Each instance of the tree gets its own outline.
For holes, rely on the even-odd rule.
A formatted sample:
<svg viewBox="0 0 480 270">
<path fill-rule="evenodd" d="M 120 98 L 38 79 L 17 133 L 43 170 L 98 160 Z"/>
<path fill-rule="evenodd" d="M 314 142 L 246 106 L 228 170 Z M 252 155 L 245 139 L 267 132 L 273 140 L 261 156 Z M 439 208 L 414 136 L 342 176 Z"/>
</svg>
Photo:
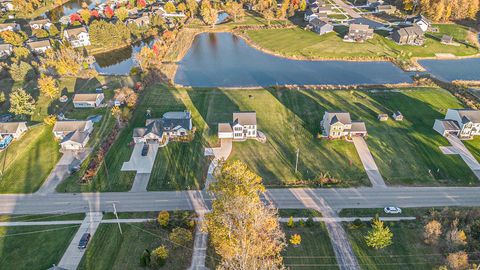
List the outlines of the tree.
<svg viewBox="0 0 480 270">
<path fill-rule="evenodd" d="M 432 245 L 437 243 L 442 233 L 442 226 L 439 221 L 433 220 L 429 222 L 424 226 L 424 239 L 425 243 Z"/>
<path fill-rule="evenodd" d="M 57 85 L 57 82 L 53 77 L 47 76 L 42 75 L 38 80 L 38 86 L 41 94 L 45 95 L 51 99 L 56 98 L 60 95 L 60 91 Z"/>
<path fill-rule="evenodd" d="M 147 249 L 145 249 L 142 254 L 140 260 L 140 265 L 144 267 L 149 266 L 150 264 L 150 257 L 151 255 L 149 250 Z"/>
<path fill-rule="evenodd" d="M 244 10 L 241 4 L 235 1 L 231 1 L 231 0 L 229 2 L 228 0 L 224 6 L 224 10 L 229 14 L 229 16 L 233 17 L 233 21 L 236 22 L 238 18 L 242 18 L 244 15 Z"/>
<path fill-rule="evenodd" d="M 80 17 L 81 17 L 82 21 L 86 24 L 88 24 L 90 20 L 91 16 L 91 12 L 87 9 L 83 9 L 78 12 Z"/>
<path fill-rule="evenodd" d="M 36 9 L 42 5 L 43 1 L 41 0 L 13 0 L 12 2 L 12 6 L 13 4 L 15 10 L 21 11 L 25 14 L 27 14 L 32 12 Z"/>
<path fill-rule="evenodd" d="M 118 19 L 123 22 L 124 22 L 127 17 L 128 19 L 128 12 L 126 8 L 125 7 L 121 7 L 116 10 L 116 14 L 115 14 Z"/>
<path fill-rule="evenodd" d="M 49 29 L 48 31 L 49 31 L 50 36 L 52 36 L 53 37 L 58 35 L 59 33 L 59 32 L 58 28 L 54 25 L 52 24 Z"/>
<path fill-rule="evenodd" d="M 169 239 L 178 246 L 185 246 L 193 240 L 193 236 L 191 231 L 184 228 L 178 227 L 176 229 L 175 227 L 169 235 Z"/>
<path fill-rule="evenodd" d="M 293 245 L 296 246 L 300 245 L 301 243 L 302 238 L 301 237 L 299 234 L 293 234 L 290 238 L 289 242 Z"/>
<path fill-rule="evenodd" d="M 82 53 L 66 45 L 61 45 L 58 50 L 52 51 L 47 51 L 44 61 L 43 61 L 45 66 L 54 68 L 56 72 L 60 75 L 67 75 L 74 76 L 78 74 L 82 68 L 85 59 Z"/>
<path fill-rule="evenodd" d="M 183 3 L 179 3 L 177 7 L 177 10 L 182 13 L 185 13 L 187 9 L 185 3 L 181 2 Z"/>
<path fill-rule="evenodd" d="M 49 36 L 49 34 L 46 30 L 42 29 L 35 29 L 32 31 L 32 35 L 33 35 L 38 38 L 43 39 L 41 38 L 45 38 Z"/>
<path fill-rule="evenodd" d="M 368 232 L 365 238 L 367 245 L 376 249 L 382 249 L 392 244 L 392 240 L 393 234 L 388 227 L 385 227 L 383 222 L 378 219 L 374 219 L 373 222 L 372 226 L 372 230 Z"/>
<path fill-rule="evenodd" d="M 93 21 L 89 28 L 89 33 L 91 42 L 93 46 L 101 47 L 106 48 L 114 48 L 118 47 L 123 46 L 130 43 L 131 35 L 130 31 L 127 26 L 123 23 L 119 21 L 114 24 L 102 20 L 98 21 Z"/>
<path fill-rule="evenodd" d="M 467 238 L 465 233 L 463 230 L 459 230 L 458 227 L 459 219 L 457 218 L 452 222 L 451 229 L 447 234 L 447 239 L 449 243 L 450 244 L 454 246 L 466 245 L 467 243 Z"/>
<path fill-rule="evenodd" d="M 111 19 L 115 14 L 111 7 L 107 5 L 104 11 L 105 16 L 109 19 Z"/>
<path fill-rule="evenodd" d="M 27 48 L 23 47 L 14 47 L 13 49 L 13 53 L 17 61 L 17 62 L 23 60 L 27 60 L 30 55 L 30 51 Z"/>
<path fill-rule="evenodd" d="M 461 270 L 468 269 L 469 265 L 468 260 L 468 256 L 466 252 L 464 251 L 458 251 L 460 252 L 450 253 L 447 257 L 447 263 L 449 267 L 453 270 Z"/>
<path fill-rule="evenodd" d="M 137 0 L 137 7 L 141 9 L 145 8 L 147 4 L 145 0 Z"/>
<path fill-rule="evenodd" d="M 210 185 L 209 190 L 216 198 L 213 202 L 212 211 L 206 215 L 206 229 L 209 233 L 211 241 L 216 253 L 221 256 L 220 269 L 283 269 L 281 252 L 285 246 L 285 237 L 279 226 L 278 213 L 272 206 L 267 206 L 261 201 L 260 196 L 265 190 L 260 177 L 248 169 L 247 165 L 239 161 L 229 161 L 220 163 L 215 173 L 216 182 Z"/>
<path fill-rule="evenodd" d="M 210 0 L 202 0 L 200 12 L 202 17 L 202 19 L 205 23 L 206 24 L 211 26 L 214 27 L 218 17 L 218 11 L 212 7 L 211 8 Z"/>
<path fill-rule="evenodd" d="M 69 18 L 70 18 L 70 22 L 71 24 L 75 24 L 76 22 L 78 23 L 82 23 L 83 21 L 82 17 L 77 13 L 72 13 L 74 14 L 71 14 Z"/>
<path fill-rule="evenodd" d="M 117 124 L 120 124 L 121 108 L 120 110 L 119 106 L 113 106 L 111 110 L 111 115 L 114 116 L 117 121 Z"/>
<path fill-rule="evenodd" d="M 49 115 L 47 116 L 43 119 L 43 121 L 44 123 L 49 126 L 54 126 L 57 120 L 57 117 L 54 115 Z"/>
<path fill-rule="evenodd" d="M 413 9 L 414 4 L 413 0 L 403 0 L 403 6 L 404 10 L 408 11 L 412 11 Z"/>
<path fill-rule="evenodd" d="M 10 67 L 9 72 L 13 80 L 19 82 L 17 81 L 22 81 L 26 79 L 31 71 L 33 71 L 33 69 L 31 65 L 23 61 L 18 62 L 20 63 L 12 63 Z"/>
<path fill-rule="evenodd" d="M 287 226 L 291 228 L 295 227 L 295 223 L 292 216 L 291 215 L 287 223 Z"/>
<path fill-rule="evenodd" d="M 23 42 L 27 40 L 28 37 L 27 36 L 24 32 L 20 31 L 16 32 L 8 30 L 6 31 L 0 32 L 0 38 L 2 38 L 5 43 L 7 43 L 11 44 L 15 46 L 22 46 Z"/>
<path fill-rule="evenodd" d="M 19 89 L 15 89 L 9 96 L 10 100 L 10 107 L 9 112 L 13 113 L 13 114 L 21 116 L 28 115 L 33 115 L 35 108 L 35 102 L 31 95 L 29 94 L 24 90 L 20 88 Z"/>
<path fill-rule="evenodd" d="M 168 226 L 170 217 L 170 215 L 168 211 L 162 211 L 158 214 L 157 219 L 157 221 L 160 226 L 164 227 Z"/>
<path fill-rule="evenodd" d="M 301 0 L 299 5 L 299 9 L 302 11 L 305 11 L 307 6 L 306 0 Z"/>
<path fill-rule="evenodd" d="M 4 91 L 0 91 L 0 103 L 4 103 L 6 100 L 5 92 Z"/>
<path fill-rule="evenodd" d="M 122 88 L 114 90 L 114 99 L 122 104 L 126 104 L 126 106 L 131 108 L 135 107 L 136 104 L 138 99 L 138 95 L 131 88 L 127 87 L 122 87 Z"/>
<path fill-rule="evenodd" d="M 164 245 L 160 246 L 151 252 L 150 262 L 152 266 L 157 268 L 162 266 L 165 265 L 166 259 L 167 259 L 169 254 L 168 250 Z"/>
<path fill-rule="evenodd" d="M 186 0 L 186 3 L 188 14 L 189 17 L 192 18 L 197 14 L 198 10 L 198 4 L 196 0 Z"/>
<path fill-rule="evenodd" d="M 171 2 L 167 2 L 164 6 L 164 10 L 168 13 L 174 13 L 176 12 L 176 8 L 174 4 Z"/>
</svg>

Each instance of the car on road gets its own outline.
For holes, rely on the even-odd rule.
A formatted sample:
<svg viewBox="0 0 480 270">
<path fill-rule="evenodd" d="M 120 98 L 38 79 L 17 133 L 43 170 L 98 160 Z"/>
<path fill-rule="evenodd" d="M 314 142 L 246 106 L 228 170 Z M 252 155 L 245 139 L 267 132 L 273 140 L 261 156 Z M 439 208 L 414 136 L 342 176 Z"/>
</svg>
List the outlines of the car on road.
<svg viewBox="0 0 480 270">
<path fill-rule="evenodd" d="M 81 238 L 79 242 L 78 247 L 80 249 L 85 249 L 87 246 L 91 237 L 91 234 L 89 233 L 84 233 Z"/>
<path fill-rule="evenodd" d="M 384 212 L 388 214 L 401 214 L 402 212 L 401 208 L 393 206 L 389 206 L 384 208 Z"/>
<path fill-rule="evenodd" d="M 145 143 L 142 149 L 141 154 L 143 156 L 147 156 L 149 149 L 149 144 L 147 143 Z"/>
</svg>

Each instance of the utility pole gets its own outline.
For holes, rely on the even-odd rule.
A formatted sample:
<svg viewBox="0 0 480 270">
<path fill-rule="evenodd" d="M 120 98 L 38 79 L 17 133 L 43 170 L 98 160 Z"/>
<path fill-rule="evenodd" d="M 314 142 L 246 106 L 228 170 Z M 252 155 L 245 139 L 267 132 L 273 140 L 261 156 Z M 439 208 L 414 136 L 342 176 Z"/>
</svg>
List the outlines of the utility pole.
<svg viewBox="0 0 480 270">
<path fill-rule="evenodd" d="M 295 172 L 296 174 L 298 170 L 298 166 L 299 152 L 299 148 L 297 148 L 296 155 L 296 161 L 295 168 Z"/>
<path fill-rule="evenodd" d="M 116 216 L 117 223 L 119 228 L 120 234 L 123 234 L 121 227 L 121 225 L 119 221 L 118 215 L 116 209 L 115 203 L 113 201 L 112 205 L 113 204 L 114 215 Z"/>
</svg>

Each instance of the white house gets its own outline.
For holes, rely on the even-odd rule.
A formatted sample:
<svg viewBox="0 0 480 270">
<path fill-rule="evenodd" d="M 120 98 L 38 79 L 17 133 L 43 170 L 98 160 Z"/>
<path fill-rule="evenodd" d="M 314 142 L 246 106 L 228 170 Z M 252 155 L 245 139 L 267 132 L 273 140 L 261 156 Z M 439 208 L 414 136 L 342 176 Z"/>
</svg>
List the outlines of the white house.
<svg viewBox="0 0 480 270">
<path fill-rule="evenodd" d="M 366 127 L 364 122 L 356 121 L 352 121 L 349 112 L 325 112 L 323 119 L 321 122 L 321 127 L 323 131 L 323 135 L 329 138 L 338 138 L 347 137 L 362 136 L 362 137 L 367 135 Z"/>
<path fill-rule="evenodd" d="M 12 0 L 0 0 L 0 6 L 2 10 L 6 11 L 10 11 L 14 10 L 14 6 L 12 2 Z"/>
<path fill-rule="evenodd" d="M 145 15 L 142 16 L 137 18 L 135 18 L 127 19 L 126 23 L 129 24 L 133 23 L 137 25 L 139 27 L 145 27 L 149 25 L 150 24 L 150 20 L 149 16 Z"/>
<path fill-rule="evenodd" d="M 146 126 L 143 128 L 135 128 L 133 132 L 133 139 L 135 143 L 142 143 L 156 142 L 160 144 L 160 147 L 164 146 L 171 140 L 185 137 L 189 135 L 193 128 L 191 116 L 191 112 L 185 111 L 183 112 L 168 112 L 163 115 L 162 118 L 150 119 L 146 119 Z"/>
<path fill-rule="evenodd" d="M 94 108 L 100 106 L 104 99 L 104 94 L 102 93 L 93 93 L 89 94 L 75 94 L 73 98 L 73 104 L 75 108 Z"/>
<path fill-rule="evenodd" d="M 2 138 L 6 136 L 11 136 L 15 139 L 19 138 L 22 134 L 28 130 L 27 125 L 26 127 L 26 122 L 0 122 L 0 137 Z"/>
<path fill-rule="evenodd" d="M 232 123 L 218 123 L 218 136 L 220 139 L 224 138 L 228 138 L 236 140 L 244 140 L 252 138 L 257 138 L 257 125 L 256 112 L 234 112 L 233 115 L 233 119 Z"/>
<path fill-rule="evenodd" d="M 13 46 L 10 44 L 0 44 L 0 58 L 5 58 L 9 56 L 13 53 Z"/>
<path fill-rule="evenodd" d="M 44 54 L 47 50 L 52 48 L 51 44 L 49 40 L 41 40 L 37 41 L 30 41 L 26 43 L 27 46 L 30 50 L 31 51 L 38 54 Z"/>
<path fill-rule="evenodd" d="M 431 26 L 431 22 L 426 17 L 422 15 L 420 15 L 413 17 L 409 18 L 409 21 L 414 24 L 418 25 L 422 30 L 424 32 L 426 32 Z"/>
<path fill-rule="evenodd" d="M 448 109 L 445 119 L 441 120 L 437 119 L 434 124 L 433 128 L 443 136 L 449 135 L 453 135 L 457 136 L 461 139 L 471 139 L 475 136 L 480 135 L 480 111 L 476 110 L 468 109 Z"/>
<path fill-rule="evenodd" d="M 50 20 L 48 19 L 41 19 L 39 20 L 34 20 L 29 22 L 29 25 L 32 31 L 34 30 L 41 29 L 49 30 L 52 24 Z"/>
<path fill-rule="evenodd" d="M 80 27 L 71 29 L 65 29 L 64 32 L 64 38 L 75 48 L 87 46 L 91 45 L 89 37 L 89 34 L 85 26 Z"/>
<path fill-rule="evenodd" d="M 60 141 L 61 148 L 67 150 L 79 150 L 83 149 L 86 145 L 88 141 L 93 130 L 93 122 L 90 120 L 83 121 L 81 120 L 75 120 L 71 121 L 57 121 L 54 126 L 53 131 L 55 138 L 59 139 Z"/>
<path fill-rule="evenodd" d="M 0 32 L 7 31 L 16 31 L 21 30 L 20 27 L 20 25 L 16 23 L 3 23 L 1 24 L 0 25 Z"/>
</svg>

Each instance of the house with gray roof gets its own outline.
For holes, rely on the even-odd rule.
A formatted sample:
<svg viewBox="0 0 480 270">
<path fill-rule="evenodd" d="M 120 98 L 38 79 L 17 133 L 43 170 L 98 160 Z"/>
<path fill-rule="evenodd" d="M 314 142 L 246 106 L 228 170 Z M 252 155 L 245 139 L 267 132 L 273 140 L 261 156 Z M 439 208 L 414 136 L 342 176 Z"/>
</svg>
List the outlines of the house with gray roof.
<svg viewBox="0 0 480 270">
<path fill-rule="evenodd" d="M 332 32 L 334 28 L 332 24 L 331 24 L 327 21 L 321 20 L 318 18 L 313 18 L 313 19 L 309 21 L 309 28 L 310 26 L 312 30 L 320 35 L 324 35 L 324 34 Z"/>
<path fill-rule="evenodd" d="M 374 29 L 370 28 L 369 25 L 363 24 L 357 24 L 353 23 L 355 24 L 350 24 L 348 33 L 345 35 L 343 40 L 347 42 L 364 42 L 369 39 L 372 39 L 374 34 Z"/>
<path fill-rule="evenodd" d="M 26 42 L 27 47 L 33 52 L 39 54 L 44 54 L 47 50 L 52 48 L 50 41 L 51 40 L 46 40 L 30 41 Z"/>
<path fill-rule="evenodd" d="M 433 128 L 443 136 L 453 135 L 457 136 L 461 139 L 471 139 L 475 136 L 480 135 L 480 110 L 464 109 L 448 109 L 447 113 L 444 119 L 436 119 Z"/>
<path fill-rule="evenodd" d="M 27 122 L 0 122 L 0 138 L 5 138 L 3 137 L 10 136 L 14 138 L 14 139 L 18 139 L 24 133 L 28 130 L 26 123 Z"/>
<path fill-rule="evenodd" d="M 13 53 L 13 46 L 10 44 L 0 44 L 0 58 L 5 58 L 9 56 Z"/>
<path fill-rule="evenodd" d="M 135 143 L 143 143 L 156 142 L 160 144 L 160 147 L 167 145 L 169 141 L 185 138 L 191 134 L 193 129 L 191 113 L 187 111 L 182 112 L 168 112 L 163 115 L 162 118 L 148 119 L 147 118 L 145 127 L 139 128 L 135 128 L 133 131 L 133 139 Z"/>
<path fill-rule="evenodd" d="M 57 121 L 53 128 L 53 132 L 56 139 L 60 140 L 60 144 L 62 149 L 67 150 L 80 150 L 84 148 L 89 140 L 90 136 L 93 131 L 93 122 L 90 120 L 82 121 L 84 120 L 70 120 L 66 121 Z"/>
<path fill-rule="evenodd" d="M 361 137 L 367 136 L 367 132 L 366 127 L 364 122 L 358 121 L 352 121 L 349 112 L 330 112 L 326 111 L 320 125 L 324 136 L 332 139 L 336 139 L 346 137 L 363 136 Z"/>
<path fill-rule="evenodd" d="M 256 112 L 252 111 L 246 111 L 242 112 L 237 112 L 233 113 L 233 118 L 231 123 L 218 123 L 218 137 L 221 139 L 231 139 L 235 140 L 240 141 L 253 138 L 257 138 L 258 133 L 257 128 L 257 123 Z"/>
<path fill-rule="evenodd" d="M 424 33 L 419 26 L 415 25 L 411 26 L 397 29 L 392 33 L 391 38 L 397 43 L 401 45 L 413 45 L 420 46 L 424 44 L 425 40 Z"/>
<path fill-rule="evenodd" d="M 104 94 L 102 93 L 89 93 L 85 94 L 75 94 L 73 98 L 73 104 L 75 108 L 95 108 L 101 105 L 104 99 Z"/>
</svg>

